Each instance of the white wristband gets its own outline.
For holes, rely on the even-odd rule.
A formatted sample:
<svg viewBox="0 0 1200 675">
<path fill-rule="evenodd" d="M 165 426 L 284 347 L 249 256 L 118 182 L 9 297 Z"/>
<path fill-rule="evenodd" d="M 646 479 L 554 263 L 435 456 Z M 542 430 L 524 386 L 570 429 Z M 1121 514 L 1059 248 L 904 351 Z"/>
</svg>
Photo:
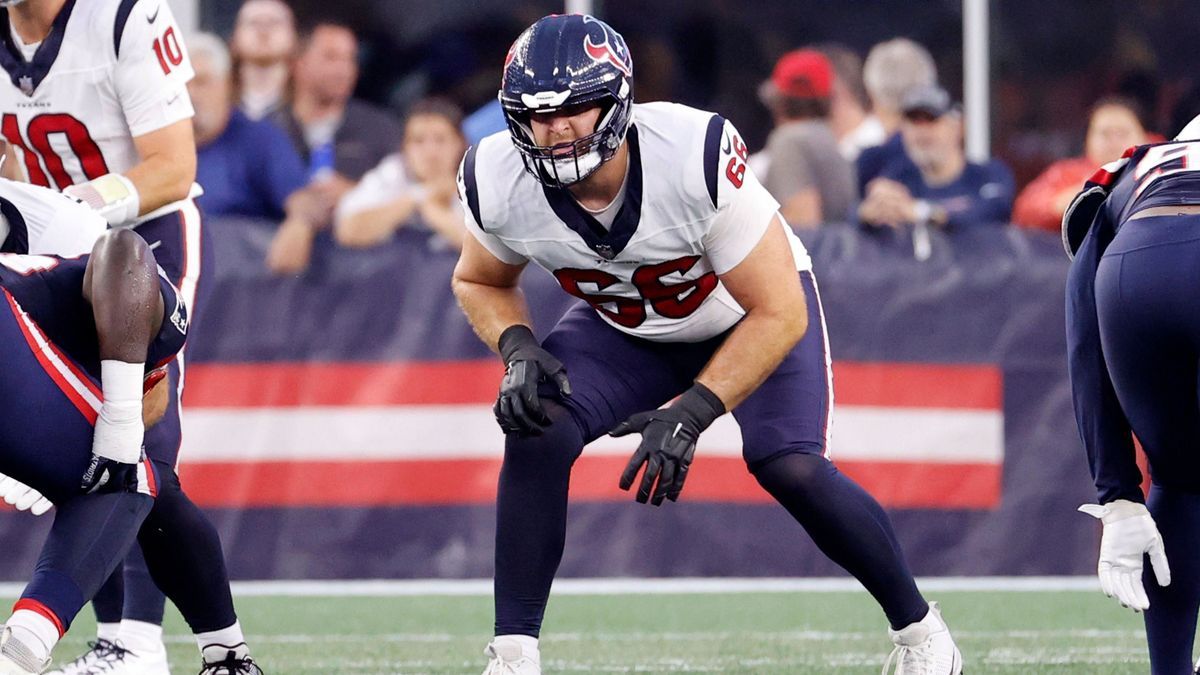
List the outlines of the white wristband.
<svg viewBox="0 0 1200 675">
<path fill-rule="evenodd" d="M 99 214 L 113 227 L 125 225 L 136 219 L 140 210 L 140 196 L 134 184 L 122 174 L 110 173 L 85 183 L 70 186 L 63 190 L 64 193 L 81 201 Z"/>
<path fill-rule="evenodd" d="M 140 459 L 144 431 L 142 417 L 142 382 L 144 371 L 144 363 L 129 363 L 113 360 L 102 360 L 101 365 L 101 382 L 104 399 L 95 427 L 93 442 L 93 454 L 130 465 Z"/>
</svg>

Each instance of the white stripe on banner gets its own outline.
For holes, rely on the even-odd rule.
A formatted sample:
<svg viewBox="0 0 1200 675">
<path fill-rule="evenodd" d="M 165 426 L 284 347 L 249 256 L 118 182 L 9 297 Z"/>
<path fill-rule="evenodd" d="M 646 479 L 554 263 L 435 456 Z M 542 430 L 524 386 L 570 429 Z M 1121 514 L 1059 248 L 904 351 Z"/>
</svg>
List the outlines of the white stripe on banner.
<svg viewBox="0 0 1200 675">
<path fill-rule="evenodd" d="M 500 458 L 504 441 L 487 404 L 372 407 L 313 407 L 244 409 L 190 408 L 184 418 L 183 449 L 190 461 L 372 460 Z M 963 463 L 1001 463 L 1003 458 L 1003 418 L 1001 412 L 986 410 L 841 406 L 834 411 L 835 441 L 834 460 L 858 460 Z M 719 419 L 700 439 L 700 450 L 710 456 L 741 456 L 741 432 L 730 414 Z M 603 437 L 588 447 L 588 454 L 628 455 L 636 446 L 636 436 L 619 439 Z"/>
</svg>

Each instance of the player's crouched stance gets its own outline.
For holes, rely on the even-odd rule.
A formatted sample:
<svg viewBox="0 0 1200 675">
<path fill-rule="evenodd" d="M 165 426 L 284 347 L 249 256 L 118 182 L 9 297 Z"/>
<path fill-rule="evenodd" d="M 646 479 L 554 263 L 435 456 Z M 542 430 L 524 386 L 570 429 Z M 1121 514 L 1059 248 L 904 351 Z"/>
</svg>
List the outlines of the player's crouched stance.
<svg viewBox="0 0 1200 675">
<path fill-rule="evenodd" d="M 700 435 L 720 416 L 731 410 L 742 430 L 744 459 L 758 482 L 800 522 L 824 553 L 857 577 L 882 606 L 896 648 L 884 668 L 907 675 L 957 675 L 963 661 L 936 606 L 923 600 L 908 570 L 886 514 L 875 500 L 839 472 L 824 454 L 832 391 L 820 301 L 807 252 L 778 214 L 778 206 L 745 165 L 747 151 L 735 129 L 718 115 L 667 103 L 633 105 L 632 60 L 621 36 L 593 16 L 562 15 L 542 18 L 518 37 L 509 52 L 500 95 L 510 132 L 487 137 L 464 157 L 460 186 L 470 232 L 453 279 L 455 294 L 480 338 L 499 351 L 507 367 L 494 412 L 507 437 L 499 488 L 495 570 L 496 636 L 488 647 L 488 674 L 540 674 L 538 637 L 552 581 L 563 552 L 570 468 L 586 444 L 605 434 L 641 434 L 641 443 L 619 481 L 623 489 L 638 484 L 637 500 L 657 504 L 679 498 Z M 569 310 L 541 345 L 535 338 L 516 281 L 530 259 L 551 272 L 566 291 L 589 304 Z"/>
<path fill-rule="evenodd" d="M 1152 675 L 1193 673 L 1192 652 L 1200 603 L 1200 459 L 1200 418 L 1197 414 L 1197 359 L 1200 352 L 1200 315 L 1196 312 L 1195 292 L 1200 279 L 1200 116 L 1173 141 L 1131 148 L 1121 159 L 1100 169 L 1064 216 L 1064 243 L 1074 256 L 1067 282 L 1067 330 L 1070 374 L 1077 422 L 1100 502 L 1079 509 L 1103 522 L 1097 573 L 1103 591 L 1129 609 L 1143 611 Z M 1148 498 L 1143 497 L 1133 441 L 1135 435 L 1146 452 L 1152 483 Z"/>
<path fill-rule="evenodd" d="M 40 673 L 49 665 L 51 651 L 82 607 L 93 595 L 130 548 L 153 502 L 159 477 L 142 450 L 143 432 L 165 413 L 168 394 L 164 367 L 182 347 L 186 338 L 187 312 L 171 284 L 161 275 L 146 242 L 130 230 L 114 230 L 99 238 L 91 255 L 73 259 L 0 253 L 0 392 L 6 422 L 0 426 L 0 471 L 40 492 L 57 506 L 56 515 L 33 577 L 0 633 L 0 675 Z M 243 673 L 226 663 L 207 664 L 204 673 Z"/>
</svg>

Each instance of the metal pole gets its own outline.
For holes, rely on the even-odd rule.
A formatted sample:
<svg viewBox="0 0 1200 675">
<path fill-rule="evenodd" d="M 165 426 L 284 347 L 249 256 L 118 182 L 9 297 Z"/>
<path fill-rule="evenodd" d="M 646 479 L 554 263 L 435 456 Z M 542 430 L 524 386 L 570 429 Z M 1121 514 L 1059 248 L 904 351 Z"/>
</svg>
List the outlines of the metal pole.
<svg viewBox="0 0 1200 675">
<path fill-rule="evenodd" d="M 963 0 L 964 107 L 965 121 L 965 149 L 968 160 L 977 162 L 987 160 L 990 156 L 990 66 L 988 41 L 989 35 L 989 0 Z"/>
<path fill-rule="evenodd" d="M 594 14 L 594 5 L 593 0 L 566 0 L 565 5 L 565 13 L 570 14 Z"/>
</svg>

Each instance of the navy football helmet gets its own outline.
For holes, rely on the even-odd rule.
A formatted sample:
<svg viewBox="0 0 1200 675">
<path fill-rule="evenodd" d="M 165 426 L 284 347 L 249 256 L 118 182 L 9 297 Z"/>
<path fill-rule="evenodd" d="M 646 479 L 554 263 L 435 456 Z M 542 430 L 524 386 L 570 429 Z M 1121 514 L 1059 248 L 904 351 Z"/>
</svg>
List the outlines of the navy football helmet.
<svg viewBox="0 0 1200 675">
<path fill-rule="evenodd" d="M 519 36 L 508 52 L 499 98 L 513 142 L 521 155 L 526 169 L 547 186 L 564 187 L 584 180 L 614 155 L 624 140 L 632 119 L 632 59 L 623 37 L 604 22 L 589 15 L 548 15 L 534 23 Z M 595 130 L 583 138 L 551 146 L 541 146 L 536 143 L 530 122 L 531 112 L 546 112 L 593 103 L 600 105 L 601 113 Z"/>
</svg>

